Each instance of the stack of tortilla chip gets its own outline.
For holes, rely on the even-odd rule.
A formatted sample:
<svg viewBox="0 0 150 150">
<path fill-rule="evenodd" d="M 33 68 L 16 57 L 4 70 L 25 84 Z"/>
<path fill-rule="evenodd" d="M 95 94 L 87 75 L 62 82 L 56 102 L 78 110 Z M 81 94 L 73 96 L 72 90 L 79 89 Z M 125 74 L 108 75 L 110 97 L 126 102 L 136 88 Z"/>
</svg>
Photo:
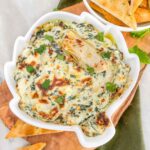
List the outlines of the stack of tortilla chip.
<svg viewBox="0 0 150 150">
<path fill-rule="evenodd" d="M 134 29 L 136 29 L 138 23 L 143 23 L 150 22 L 150 0 L 113 0 L 91 0 L 90 2 L 90 6 L 95 10 L 104 16 L 105 19 L 114 24 L 122 26 L 128 26 Z"/>
</svg>

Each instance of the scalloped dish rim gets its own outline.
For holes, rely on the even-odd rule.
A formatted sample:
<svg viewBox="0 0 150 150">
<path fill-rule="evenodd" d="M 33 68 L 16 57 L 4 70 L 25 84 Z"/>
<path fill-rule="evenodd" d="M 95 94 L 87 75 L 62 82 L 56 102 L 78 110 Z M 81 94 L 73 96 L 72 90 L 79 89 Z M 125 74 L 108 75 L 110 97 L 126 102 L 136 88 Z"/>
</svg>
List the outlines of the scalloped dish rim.
<svg viewBox="0 0 150 150">
<path fill-rule="evenodd" d="M 58 130 L 69 131 L 74 131 L 76 134 L 82 146 L 89 148 L 94 148 L 102 145 L 106 143 L 111 140 L 115 133 L 115 128 L 111 120 L 111 117 L 115 111 L 117 111 L 120 107 L 125 101 L 131 92 L 135 85 L 137 81 L 139 74 L 140 68 L 140 64 L 139 60 L 137 56 L 133 54 L 129 54 L 124 38 L 120 31 L 113 27 L 109 25 L 105 26 L 94 17 L 90 14 L 86 12 L 84 12 L 79 16 L 70 13 L 57 11 L 55 12 L 51 12 L 41 17 L 35 22 L 24 37 L 22 36 L 18 37 L 15 42 L 14 46 L 13 57 L 12 61 L 6 63 L 4 67 L 4 73 L 5 79 L 10 90 L 13 96 L 13 98 L 10 102 L 9 104 L 10 108 L 15 115 L 19 118 L 25 122 L 34 126 L 46 129 Z M 13 71 L 15 67 L 16 61 L 18 55 L 22 50 L 26 43 L 30 38 L 35 28 L 40 25 L 52 19 L 58 19 L 75 21 L 79 22 L 83 22 L 85 21 L 95 26 L 98 30 L 102 30 L 102 31 L 111 33 L 114 37 L 118 46 L 119 49 L 124 53 L 125 59 L 129 64 L 131 68 L 131 75 L 132 81 L 130 85 L 126 91 L 114 102 L 109 107 L 106 112 L 110 120 L 110 126 L 106 128 L 106 129 L 102 135 L 99 135 L 95 137 L 88 137 L 84 135 L 84 134 L 78 125 L 73 126 L 55 125 L 57 124 L 48 123 L 38 120 L 35 119 L 29 116 L 18 107 L 18 103 L 20 98 L 16 91 L 15 86 L 15 82 L 13 79 Z"/>
</svg>

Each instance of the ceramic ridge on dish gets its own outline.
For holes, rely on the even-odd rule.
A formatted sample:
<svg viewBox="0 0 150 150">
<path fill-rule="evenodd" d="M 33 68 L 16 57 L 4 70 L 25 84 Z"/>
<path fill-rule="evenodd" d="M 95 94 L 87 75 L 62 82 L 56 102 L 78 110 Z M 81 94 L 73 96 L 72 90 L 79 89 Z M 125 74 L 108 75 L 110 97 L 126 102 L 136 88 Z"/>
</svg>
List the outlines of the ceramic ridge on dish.
<svg viewBox="0 0 150 150">
<path fill-rule="evenodd" d="M 26 45 L 22 52 L 18 57 L 14 74 L 14 79 L 16 83 L 16 88 L 17 92 L 20 97 L 19 108 L 34 118 L 47 122 L 65 125 L 79 125 L 83 131 L 87 136 L 94 136 L 102 134 L 109 125 L 109 120 L 105 112 L 108 106 L 122 94 L 130 84 L 130 79 L 129 75 L 130 71 L 130 67 L 125 62 L 123 54 L 117 47 L 111 34 L 104 35 L 104 33 L 99 31 L 92 25 L 85 22 L 81 23 L 64 21 L 62 20 L 51 20 L 36 28 L 30 40 Z"/>
</svg>

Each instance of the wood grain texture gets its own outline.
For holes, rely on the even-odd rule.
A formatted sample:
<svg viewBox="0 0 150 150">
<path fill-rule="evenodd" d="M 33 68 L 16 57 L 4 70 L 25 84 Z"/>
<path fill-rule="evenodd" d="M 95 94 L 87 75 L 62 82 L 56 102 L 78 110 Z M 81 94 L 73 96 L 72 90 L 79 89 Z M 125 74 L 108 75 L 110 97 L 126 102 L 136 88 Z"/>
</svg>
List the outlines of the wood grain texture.
<svg viewBox="0 0 150 150">
<path fill-rule="evenodd" d="M 85 148 L 84 148 L 80 145 L 75 133 L 71 132 L 61 132 L 63 133 L 51 134 L 41 135 L 29 137 L 25 139 L 28 141 L 32 144 L 40 142 L 46 142 L 47 144 L 44 150 L 54 150 L 52 149 L 59 150 L 89 150 Z M 5 81 L 4 80 L 0 86 L 0 117 L 8 128 L 10 129 L 14 124 L 18 118 L 15 116 L 13 114 L 10 110 L 8 104 L 11 99 L 12 99 L 12 95 L 9 90 Z M 122 106 L 117 110 L 115 114 L 113 114 L 112 119 L 115 126 L 124 112 L 128 107 L 132 101 L 132 100 L 134 96 L 140 80 L 144 71 L 146 66 L 144 65 L 142 65 L 139 77 L 137 82 L 136 85 L 128 98 Z M 134 39 L 130 37 L 129 33 L 123 33 L 124 36 L 126 40 L 128 47 L 131 47 L 136 44 L 137 45 L 144 50 L 146 50 L 146 52 L 150 52 L 150 47 L 148 42 L 150 41 L 150 35 L 147 36 L 140 40 Z M 64 9 L 62 10 L 77 14 L 79 15 L 82 12 L 87 10 L 83 4 L 84 3 L 80 3 Z"/>
</svg>

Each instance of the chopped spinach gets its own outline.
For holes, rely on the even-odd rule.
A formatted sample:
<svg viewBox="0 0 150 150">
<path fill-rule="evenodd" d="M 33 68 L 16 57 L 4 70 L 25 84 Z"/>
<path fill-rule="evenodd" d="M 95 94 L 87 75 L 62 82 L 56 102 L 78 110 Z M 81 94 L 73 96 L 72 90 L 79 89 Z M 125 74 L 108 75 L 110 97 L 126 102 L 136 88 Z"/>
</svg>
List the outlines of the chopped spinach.
<svg viewBox="0 0 150 150">
<path fill-rule="evenodd" d="M 72 74 L 70 74 L 71 79 L 72 78 L 76 78 L 76 76 Z"/>
<path fill-rule="evenodd" d="M 61 54 L 62 53 L 61 49 L 57 43 L 56 42 L 52 42 L 51 44 L 52 48 L 57 54 Z"/>
<path fill-rule="evenodd" d="M 84 23 L 80 23 L 76 25 L 78 26 L 76 27 L 80 28 L 85 26 L 85 24 Z"/>
<path fill-rule="evenodd" d="M 84 119 L 78 124 L 81 125 L 85 122 L 89 120 L 88 119 L 94 116 L 93 114 Z"/>
<path fill-rule="evenodd" d="M 41 37 L 42 37 L 45 31 L 44 30 L 40 30 L 36 33 L 36 37 L 40 38 Z"/>
<path fill-rule="evenodd" d="M 95 111 L 98 112 L 99 111 L 98 107 L 95 107 Z"/>
<path fill-rule="evenodd" d="M 91 24 L 87 24 L 88 31 L 90 31 L 90 32 L 94 30 L 94 26 Z"/>
<path fill-rule="evenodd" d="M 35 85 L 33 81 L 32 84 L 31 83 L 30 87 L 33 92 L 35 89 Z"/>
<path fill-rule="evenodd" d="M 69 96 L 68 99 L 68 101 L 70 101 L 76 98 L 76 96 Z"/>
<path fill-rule="evenodd" d="M 100 73 L 103 75 L 104 78 L 106 75 L 106 71 L 104 71 Z"/>
</svg>

